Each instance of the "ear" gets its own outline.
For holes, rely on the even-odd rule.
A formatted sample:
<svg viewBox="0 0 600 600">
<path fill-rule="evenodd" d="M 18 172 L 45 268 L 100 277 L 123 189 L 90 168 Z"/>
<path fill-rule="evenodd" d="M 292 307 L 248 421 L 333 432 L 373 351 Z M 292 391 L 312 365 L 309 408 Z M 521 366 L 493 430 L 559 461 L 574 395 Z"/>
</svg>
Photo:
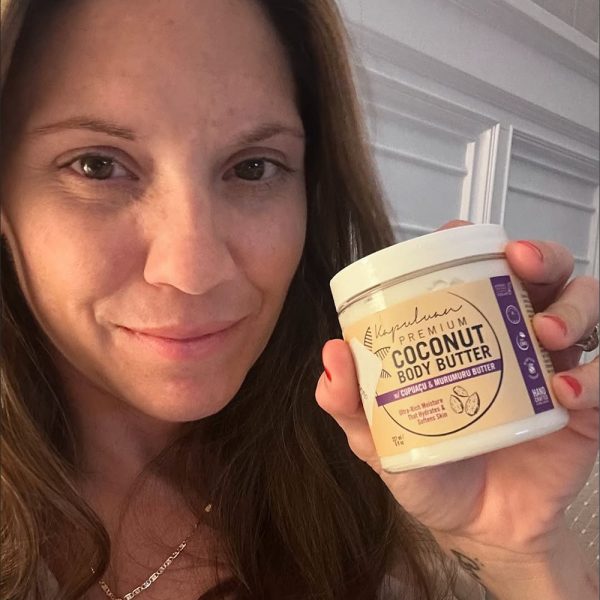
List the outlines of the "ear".
<svg viewBox="0 0 600 600">
<path fill-rule="evenodd" d="M 6 217 L 5 213 L 2 209 L 0 206 L 0 248 L 2 252 L 6 253 L 12 263 L 12 255 L 13 257 L 10 241 L 12 238 L 12 229 Z"/>
<path fill-rule="evenodd" d="M 4 237 L 6 234 L 6 228 L 5 217 L 3 209 L 0 206 L 0 235 Z"/>
<path fill-rule="evenodd" d="M 3 208 L 0 204 L 0 235 L 5 238 L 9 235 L 10 227 L 10 226 L 6 218 L 6 216 Z"/>
</svg>

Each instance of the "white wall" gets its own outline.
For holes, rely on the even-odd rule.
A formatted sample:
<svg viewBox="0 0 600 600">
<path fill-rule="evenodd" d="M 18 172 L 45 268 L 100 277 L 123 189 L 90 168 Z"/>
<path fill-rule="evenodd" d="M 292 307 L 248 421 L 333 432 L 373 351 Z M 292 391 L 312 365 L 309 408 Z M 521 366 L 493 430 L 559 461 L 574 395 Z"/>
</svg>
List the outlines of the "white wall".
<svg viewBox="0 0 600 600">
<path fill-rule="evenodd" d="M 537 4 L 561 20 L 571 25 L 594 41 L 598 43 L 599 35 L 599 25 L 600 5 L 598 0 L 532 0 Z"/>
<path fill-rule="evenodd" d="M 598 44 L 528 0 L 338 0 L 349 24 L 356 51 L 357 75 L 368 115 L 373 146 L 400 240 L 431 231 L 451 218 L 503 223 L 512 238 L 554 239 L 568 246 L 576 256 L 576 274 L 598 273 L 598 189 L 599 183 Z"/>
</svg>

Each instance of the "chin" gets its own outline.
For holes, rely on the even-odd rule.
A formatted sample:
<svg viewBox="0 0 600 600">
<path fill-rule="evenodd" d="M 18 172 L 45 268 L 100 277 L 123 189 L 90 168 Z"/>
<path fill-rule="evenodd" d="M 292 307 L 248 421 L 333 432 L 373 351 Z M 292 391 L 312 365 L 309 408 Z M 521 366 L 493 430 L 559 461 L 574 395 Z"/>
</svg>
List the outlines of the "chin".
<svg viewBox="0 0 600 600">
<path fill-rule="evenodd" d="M 232 385 L 232 381 L 230 380 L 218 386 L 197 385 L 192 387 L 189 382 L 176 384 L 172 382 L 160 387 L 156 387 L 151 391 L 140 390 L 135 394 L 128 394 L 128 404 L 133 406 L 139 411 L 161 421 L 173 423 L 182 423 L 196 421 L 216 414 L 228 405 L 233 399 L 240 387 L 243 380 L 239 381 L 239 385 Z M 157 393 L 158 388 L 161 392 Z"/>
</svg>

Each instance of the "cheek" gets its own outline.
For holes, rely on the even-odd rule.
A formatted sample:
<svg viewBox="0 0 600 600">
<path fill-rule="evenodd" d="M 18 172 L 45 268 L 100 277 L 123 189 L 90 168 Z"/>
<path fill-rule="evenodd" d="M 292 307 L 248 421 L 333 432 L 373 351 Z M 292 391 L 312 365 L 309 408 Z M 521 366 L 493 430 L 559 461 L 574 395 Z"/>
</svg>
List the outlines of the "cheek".
<svg viewBox="0 0 600 600">
<path fill-rule="evenodd" d="M 303 252 L 306 230 L 306 219 L 305 202 L 286 208 L 282 206 L 279 210 L 273 211 L 267 219 L 251 224 L 247 223 L 242 235 L 238 238 L 236 258 L 255 285 L 261 289 L 266 296 L 280 298 L 281 303 L 297 267 Z"/>
<path fill-rule="evenodd" d="M 94 299 L 109 295 L 111 291 L 119 287 L 119 281 L 127 271 L 128 249 L 121 236 L 116 234 L 117 228 L 106 219 L 89 219 L 74 211 L 58 211 L 41 203 L 33 210 L 27 211 L 26 216 L 15 215 L 12 231 L 14 235 L 11 245 L 21 286 L 34 312 L 56 312 L 73 307 L 81 307 Z"/>
</svg>

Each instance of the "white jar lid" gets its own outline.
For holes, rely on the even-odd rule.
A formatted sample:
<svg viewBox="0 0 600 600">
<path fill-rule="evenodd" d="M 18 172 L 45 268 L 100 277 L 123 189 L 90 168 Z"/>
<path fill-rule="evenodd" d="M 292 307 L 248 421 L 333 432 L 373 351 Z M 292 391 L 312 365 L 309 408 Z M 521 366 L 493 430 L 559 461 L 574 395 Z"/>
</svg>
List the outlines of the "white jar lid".
<svg viewBox="0 0 600 600">
<path fill-rule="evenodd" d="M 479 224 L 462 226 L 435 232 L 393 245 L 358 260 L 342 270 L 332 278 L 330 285 L 337 311 L 349 300 L 369 289 L 401 276 L 447 263 L 480 255 L 503 253 L 506 244 L 509 240 L 503 226 L 495 224 Z"/>
</svg>

